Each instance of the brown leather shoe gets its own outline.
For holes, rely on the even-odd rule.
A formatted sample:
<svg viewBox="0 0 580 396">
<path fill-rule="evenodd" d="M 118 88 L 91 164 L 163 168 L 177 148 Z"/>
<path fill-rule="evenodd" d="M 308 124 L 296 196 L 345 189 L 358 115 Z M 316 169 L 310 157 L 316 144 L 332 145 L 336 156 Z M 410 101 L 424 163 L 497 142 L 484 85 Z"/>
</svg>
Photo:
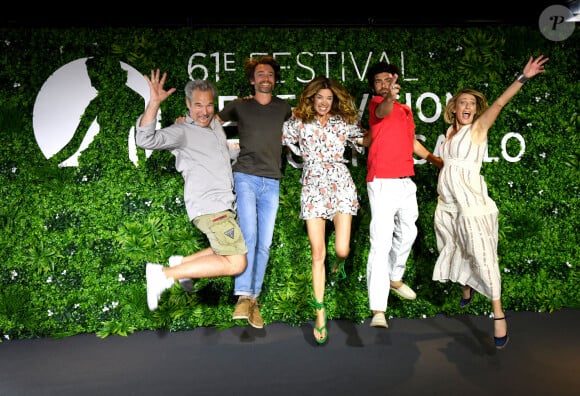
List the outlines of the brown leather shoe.
<svg viewBox="0 0 580 396">
<path fill-rule="evenodd" d="M 262 329 L 264 327 L 264 323 L 259 309 L 259 305 L 256 300 L 251 306 L 249 314 L 248 323 L 253 327 L 258 329 Z"/>
<path fill-rule="evenodd" d="M 252 304 L 251 300 L 248 298 L 241 298 L 243 299 L 239 299 L 237 303 L 234 311 L 232 317 L 232 319 L 236 320 L 241 319 L 245 320 L 249 319 L 250 313 L 250 311 Z"/>
</svg>

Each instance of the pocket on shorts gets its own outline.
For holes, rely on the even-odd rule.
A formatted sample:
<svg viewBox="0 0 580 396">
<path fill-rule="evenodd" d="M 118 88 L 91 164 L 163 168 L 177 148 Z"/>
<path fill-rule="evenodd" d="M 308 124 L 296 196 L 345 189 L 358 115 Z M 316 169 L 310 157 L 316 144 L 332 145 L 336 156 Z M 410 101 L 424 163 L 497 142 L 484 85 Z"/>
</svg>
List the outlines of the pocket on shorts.
<svg viewBox="0 0 580 396">
<path fill-rule="evenodd" d="M 216 239 L 217 244 L 222 247 L 226 247 L 235 245 L 241 242 L 243 237 L 241 230 L 238 224 L 234 218 L 230 216 L 224 216 L 224 219 L 215 220 L 217 219 L 211 220 L 209 227 L 212 234 Z"/>
</svg>

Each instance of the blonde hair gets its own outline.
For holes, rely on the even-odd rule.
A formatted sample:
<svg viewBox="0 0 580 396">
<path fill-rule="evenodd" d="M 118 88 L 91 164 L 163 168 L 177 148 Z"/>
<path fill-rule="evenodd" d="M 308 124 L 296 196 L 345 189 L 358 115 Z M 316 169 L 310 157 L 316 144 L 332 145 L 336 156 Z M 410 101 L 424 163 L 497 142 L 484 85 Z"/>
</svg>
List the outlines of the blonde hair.
<svg viewBox="0 0 580 396">
<path fill-rule="evenodd" d="M 455 124 L 455 114 L 454 112 L 456 105 L 458 99 L 461 95 L 466 94 L 474 96 L 476 100 L 476 113 L 473 120 L 474 122 L 488 107 L 488 102 L 485 96 L 481 92 L 471 89 L 462 89 L 453 96 L 448 102 L 445 108 L 444 117 L 445 122 L 449 124 Z"/>
<path fill-rule="evenodd" d="M 334 96 L 329 114 L 334 115 L 339 115 L 344 119 L 347 124 L 355 124 L 358 119 L 358 109 L 355 107 L 353 98 L 345 88 L 336 81 L 323 76 L 314 79 L 309 83 L 305 87 L 294 110 L 294 116 L 304 122 L 311 122 L 315 120 L 316 116 L 313 103 L 315 95 L 322 89 L 330 89 Z"/>
</svg>

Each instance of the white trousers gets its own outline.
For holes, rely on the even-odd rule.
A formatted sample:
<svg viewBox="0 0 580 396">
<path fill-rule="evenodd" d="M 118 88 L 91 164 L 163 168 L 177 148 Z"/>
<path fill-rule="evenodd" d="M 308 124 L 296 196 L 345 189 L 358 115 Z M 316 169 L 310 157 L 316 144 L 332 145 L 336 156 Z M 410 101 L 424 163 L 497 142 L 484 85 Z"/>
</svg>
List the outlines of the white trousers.
<svg viewBox="0 0 580 396">
<path fill-rule="evenodd" d="M 367 284 L 370 310 L 386 312 L 390 288 L 390 282 L 402 280 L 410 252 L 417 235 L 416 221 L 418 217 L 418 208 L 416 196 L 416 186 L 411 178 L 395 179 L 380 179 L 376 178 L 371 182 L 367 182 L 367 188 L 371 211 L 370 236 L 370 248 L 367 265 Z"/>
</svg>

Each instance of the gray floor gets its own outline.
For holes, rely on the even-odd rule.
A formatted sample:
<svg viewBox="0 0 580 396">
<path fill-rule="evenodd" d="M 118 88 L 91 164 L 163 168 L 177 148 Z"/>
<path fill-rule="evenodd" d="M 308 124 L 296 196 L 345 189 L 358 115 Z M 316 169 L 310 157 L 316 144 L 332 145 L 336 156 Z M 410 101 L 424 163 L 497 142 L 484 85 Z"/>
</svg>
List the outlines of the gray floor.
<svg viewBox="0 0 580 396">
<path fill-rule="evenodd" d="M 507 312 L 510 340 L 507 348 L 499 352 L 491 345 L 492 320 L 486 317 L 469 315 L 448 317 L 442 315 L 425 319 L 389 319 L 389 329 L 370 328 L 368 319 L 363 325 L 344 321 L 329 321 L 329 341 L 323 346 L 315 345 L 312 336 L 312 323 L 299 327 L 292 327 L 282 323 L 269 324 L 262 331 L 243 326 L 223 330 L 200 328 L 193 331 L 172 333 L 141 332 L 125 337 L 114 336 L 103 339 L 89 333 L 67 338 L 8 341 L 0 342 L 0 396 L 69 395 L 309 395 L 458 395 L 467 396 L 490 395 L 580 395 L 580 310 L 563 310 L 552 313 Z"/>
</svg>

